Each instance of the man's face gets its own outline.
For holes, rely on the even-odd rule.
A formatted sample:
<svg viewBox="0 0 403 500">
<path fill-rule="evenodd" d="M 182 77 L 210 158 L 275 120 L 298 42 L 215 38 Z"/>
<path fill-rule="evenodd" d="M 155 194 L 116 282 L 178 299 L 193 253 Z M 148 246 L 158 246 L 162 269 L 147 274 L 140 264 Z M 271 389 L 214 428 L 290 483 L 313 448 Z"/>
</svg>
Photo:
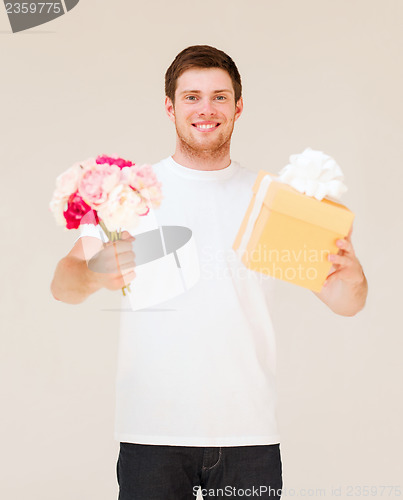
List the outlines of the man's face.
<svg viewBox="0 0 403 500">
<path fill-rule="evenodd" d="M 178 78 L 175 96 L 175 107 L 167 96 L 164 104 L 168 115 L 175 124 L 179 146 L 183 150 L 195 156 L 204 156 L 208 155 L 217 156 L 224 152 L 229 151 L 230 140 L 234 127 L 234 123 L 240 116 L 243 106 L 242 98 L 235 104 L 234 90 L 230 76 L 227 72 L 219 68 L 194 68 L 186 71 Z"/>
</svg>

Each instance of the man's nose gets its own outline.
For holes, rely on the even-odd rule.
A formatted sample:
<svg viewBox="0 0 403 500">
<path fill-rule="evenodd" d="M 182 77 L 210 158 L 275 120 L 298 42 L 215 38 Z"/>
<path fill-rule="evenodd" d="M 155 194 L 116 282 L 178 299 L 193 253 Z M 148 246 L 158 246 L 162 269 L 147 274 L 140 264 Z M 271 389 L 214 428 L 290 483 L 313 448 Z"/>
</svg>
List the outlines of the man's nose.
<svg viewBox="0 0 403 500">
<path fill-rule="evenodd" d="M 200 104 L 199 113 L 203 115 L 213 115 L 216 113 L 216 109 L 214 104 L 210 99 L 206 98 L 200 100 Z"/>
</svg>

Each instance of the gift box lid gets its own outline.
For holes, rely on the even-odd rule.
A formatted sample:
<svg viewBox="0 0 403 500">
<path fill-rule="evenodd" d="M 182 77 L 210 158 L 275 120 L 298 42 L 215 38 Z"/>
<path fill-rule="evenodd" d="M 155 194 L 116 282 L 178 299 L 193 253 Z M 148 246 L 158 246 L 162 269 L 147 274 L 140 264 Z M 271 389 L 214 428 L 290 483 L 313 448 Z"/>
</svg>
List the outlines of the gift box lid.
<svg viewBox="0 0 403 500">
<path fill-rule="evenodd" d="M 334 201 L 325 198 L 320 201 L 315 198 L 302 193 L 287 184 L 276 181 L 277 176 L 262 170 L 259 172 L 253 188 L 254 195 L 256 195 L 263 177 L 269 174 L 272 179 L 263 202 L 270 210 L 322 227 L 340 234 L 347 234 L 355 215 L 345 206 Z"/>
</svg>

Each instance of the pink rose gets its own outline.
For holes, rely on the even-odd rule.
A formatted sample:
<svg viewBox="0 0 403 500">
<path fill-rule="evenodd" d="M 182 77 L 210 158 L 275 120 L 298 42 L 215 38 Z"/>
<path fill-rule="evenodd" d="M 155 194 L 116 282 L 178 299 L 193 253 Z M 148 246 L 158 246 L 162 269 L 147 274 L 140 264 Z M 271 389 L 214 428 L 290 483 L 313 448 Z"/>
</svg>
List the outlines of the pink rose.
<svg viewBox="0 0 403 500">
<path fill-rule="evenodd" d="M 84 215 L 91 211 L 91 207 L 85 203 L 85 202 L 77 192 L 71 195 L 68 199 L 67 204 L 67 210 L 63 212 L 63 214 L 67 222 L 66 227 L 68 229 L 77 229 Z M 94 210 L 94 224 L 98 224 L 98 216 Z M 86 220 L 86 223 L 91 223 L 91 222 Z"/>
<path fill-rule="evenodd" d="M 128 185 L 140 193 L 142 197 L 150 201 L 154 205 L 159 205 L 162 200 L 161 183 L 157 181 L 157 177 L 152 169 L 151 165 L 145 164 L 144 165 L 134 168 L 127 169 L 128 171 L 125 176 L 126 176 Z"/>
<path fill-rule="evenodd" d="M 61 197 L 56 190 L 49 205 L 49 209 L 53 214 L 55 218 L 58 225 L 65 226 L 66 222 L 64 215 L 64 213 L 69 196 Z"/>
<path fill-rule="evenodd" d="M 79 182 L 81 178 L 82 173 L 82 169 L 78 162 L 57 177 L 56 182 L 56 188 L 57 196 L 61 198 L 67 196 L 68 196 L 77 191 Z"/>
<path fill-rule="evenodd" d="M 78 191 L 80 195 L 90 207 L 96 210 L 98 206 L 106 201 L 109 193 L 120 182 L 120 169 L 117 165 L 101 164 L 95 164 L 84 169 L 84 172 L 80 181 Z"/>
</svg>

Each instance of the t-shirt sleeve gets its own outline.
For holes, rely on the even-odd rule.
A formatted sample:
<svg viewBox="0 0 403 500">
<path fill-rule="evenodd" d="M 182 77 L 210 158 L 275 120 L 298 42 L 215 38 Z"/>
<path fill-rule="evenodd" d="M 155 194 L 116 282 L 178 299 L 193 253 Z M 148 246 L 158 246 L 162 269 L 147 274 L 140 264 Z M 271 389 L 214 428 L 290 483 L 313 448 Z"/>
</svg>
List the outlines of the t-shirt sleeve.
<svg viewBox="0 0 403 500">
<path fill-rule="evenodd" d="M 104 243 L 108 242 L 108 239 L 106 235 L 102 229 L 98 223 L 98 225 L 90 224 L 81 224 L 78 229 L 79 233 L 75 241 L 74 240 L 74 245 L 78 240 L 78 239 L 84 236 L 90 236 L 95 237 L 99 239 Z"/>
</svg>

